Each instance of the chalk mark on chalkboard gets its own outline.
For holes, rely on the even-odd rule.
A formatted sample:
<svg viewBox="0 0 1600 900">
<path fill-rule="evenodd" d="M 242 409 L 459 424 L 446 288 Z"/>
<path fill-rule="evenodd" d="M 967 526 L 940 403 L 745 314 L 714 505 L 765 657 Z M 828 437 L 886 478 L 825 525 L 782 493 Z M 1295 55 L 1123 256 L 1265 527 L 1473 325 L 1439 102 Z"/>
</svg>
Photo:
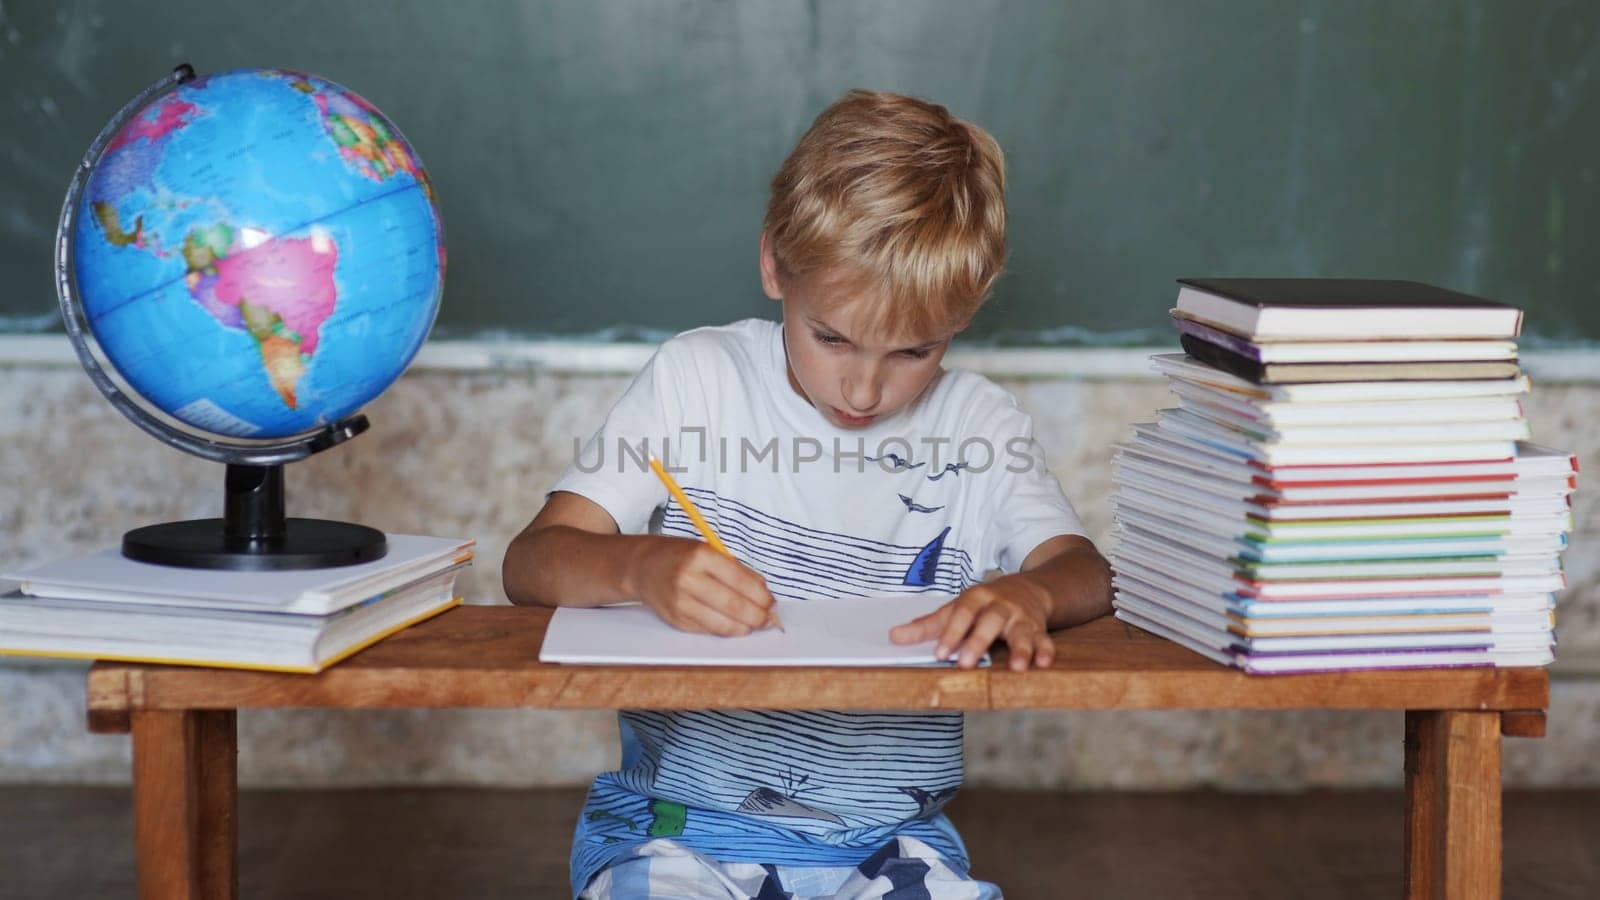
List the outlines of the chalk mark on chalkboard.
<svg viewBox="0 0 1600 900">
<path fill-rule="evenodd" d="M 32 315 L 0 314 L 0 333 L 42 333 L 58 329 L 60 325 L 60 318 L 57 312 L 53 311 L 48 313 Z"/>
<path fill-rule="evenodd" d="M 1544 118 L 1543 126 L 1550 131 L 1559 131 L 1587 97 L 1589 83 L 1595 70 L 1600 64 L 1600 42 L 1591 35 L 1586 49 L 1569 65 L 1559 72 L 1550 59 L 1552 36 L 1570 34 L 1571 24 L 1567 23 L 1558 28 L 1555 19 L 1567 9 L 1565 5 L 1545 7 L 1541 10 L 1533 32 L 1532 47 L 1533 64 L 1538 76 L 1542 77 L 1551 105 Z"/>
</svg>

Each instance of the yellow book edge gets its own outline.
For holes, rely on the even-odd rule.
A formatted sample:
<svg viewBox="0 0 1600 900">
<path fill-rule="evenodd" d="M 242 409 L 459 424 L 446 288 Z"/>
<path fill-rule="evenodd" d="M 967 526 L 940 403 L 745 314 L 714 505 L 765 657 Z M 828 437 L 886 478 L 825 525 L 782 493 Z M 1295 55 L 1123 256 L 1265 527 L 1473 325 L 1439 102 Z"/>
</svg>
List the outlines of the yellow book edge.
<svg viewBox="0 0 1600 900">
<path fill-rule="evenodd" d="M 0 647 L 0 656 L 23 656 L 185 666 L 301 674 L 315 674 L 342 661 L 384 639 L 462 604 L 462 598 L 454 597 L 446 604 L 400 623 L 348 648 L 316 666 L 283 666 L 189 659 L 177 659 L 126 654 L 95 654 L 65 651 L 44 651 L 16 649 Z"/>
</svg>

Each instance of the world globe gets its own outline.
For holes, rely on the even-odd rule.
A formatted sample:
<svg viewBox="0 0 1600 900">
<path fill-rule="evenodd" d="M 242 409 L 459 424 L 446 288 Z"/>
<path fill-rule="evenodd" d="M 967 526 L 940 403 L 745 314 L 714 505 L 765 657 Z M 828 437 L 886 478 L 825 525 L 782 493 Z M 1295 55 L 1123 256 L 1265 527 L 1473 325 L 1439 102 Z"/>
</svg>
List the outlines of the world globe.
<svg viewBox="0 0 1600 900">
<path fill-rule="evenodd" d="M 431 186 L 414 150 L 374 105 L 335 83 L 310 75 L 278 69 L 243 69 L 189 79 L 147 101 L 111 136 L 85 182 L 70 239 L 79 302 L 94 337 L 115 369 L 142 398 L 175 419 L 216 436 L 255 439 L 280 438 L 320 428 L 357 410 L 392 384 L 419 350 L 435 319 L 442 287 L 444 248 Z"/>
<path fill-rule="evenodd" d="M 267 569 L 345 565 L 377 559 L 387 551 L 384 533 L 359 524 L 285 517 L 283 467 L 367 430 L 360 408 L 392 384 L 417 353 L 436 320 L 446 256 L 433 188 L 414 150 L 377 108 L 353 92 L 323 78 L 285 69 L 242 69 L 198 77 L 186 64 L 133 98 L 98 135 L 71 181 L 57 232 L 56 277 L 64 324 L 80 361 L 99 390 L 140 428 L 175 448 L 226 464 L 224 517 L 147 525 L 124 535 L 123 554 L 140 561 L 210 568 Z"/>
</svg>

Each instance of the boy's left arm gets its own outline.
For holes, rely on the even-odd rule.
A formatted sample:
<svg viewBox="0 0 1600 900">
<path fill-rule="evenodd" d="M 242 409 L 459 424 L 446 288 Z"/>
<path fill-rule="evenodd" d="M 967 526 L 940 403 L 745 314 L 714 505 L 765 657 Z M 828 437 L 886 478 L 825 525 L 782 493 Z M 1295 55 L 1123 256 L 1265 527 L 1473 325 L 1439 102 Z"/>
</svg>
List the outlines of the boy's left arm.
<svg viewBox="0 0 1600 900">
<path fill-rule="evenodd" d="M 891 629 L 892 642 L 906 644 L 937 638 L 936 652 L 941 659 L 955 654 L 958 667 L 972 668 L 997 638 L 1004 638 L 1009 646 L 1011 668 L 1020 672 L 1032 665 L 1047 669 L 1054 660 L 1054 643 L 1048 632 L 1094 619 L 1111 611 L 1110 566 L 1086 536 L 1061 535 L 1046 540 L 1026 556 L 1020 571 L 973 586 L 934 612 Z"/>
</svg>

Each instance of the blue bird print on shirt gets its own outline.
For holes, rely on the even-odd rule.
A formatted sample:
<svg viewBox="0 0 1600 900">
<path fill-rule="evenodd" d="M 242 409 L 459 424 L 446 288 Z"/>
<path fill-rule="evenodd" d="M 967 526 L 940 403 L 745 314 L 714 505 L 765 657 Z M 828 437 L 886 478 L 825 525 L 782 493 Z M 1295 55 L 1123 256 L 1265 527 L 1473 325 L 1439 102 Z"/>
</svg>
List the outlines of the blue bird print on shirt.
<svg viewBox="0 0 1600 900">
<path fill-rule="evenodd" d="M 942 510 L 945 506 L 931 507 L 922 505 L 917 503 L 911 498 L 903 494 L 896 494 L 906 507 L 908 512 L 930 513 Z"/>
<path fill-rule="evenodd" d="M 962 462 L 957 463 L 947 463 L 939 473 L 926 476 L 927 480 L 932 481 L 938 481 L 948 474 L 954 473 L 959 475 L 964 470 L 970 468 L 970 463 Z"/>
<path fill-rule="evenodd" d="M 893 452 L 876 457 L 867 456 L 863 459 L 872 462 L 878 462 L 887 461 L 893 471 L 912 470 L 925 466 L 925 462 L 913 463 Z"/>
</svg>

